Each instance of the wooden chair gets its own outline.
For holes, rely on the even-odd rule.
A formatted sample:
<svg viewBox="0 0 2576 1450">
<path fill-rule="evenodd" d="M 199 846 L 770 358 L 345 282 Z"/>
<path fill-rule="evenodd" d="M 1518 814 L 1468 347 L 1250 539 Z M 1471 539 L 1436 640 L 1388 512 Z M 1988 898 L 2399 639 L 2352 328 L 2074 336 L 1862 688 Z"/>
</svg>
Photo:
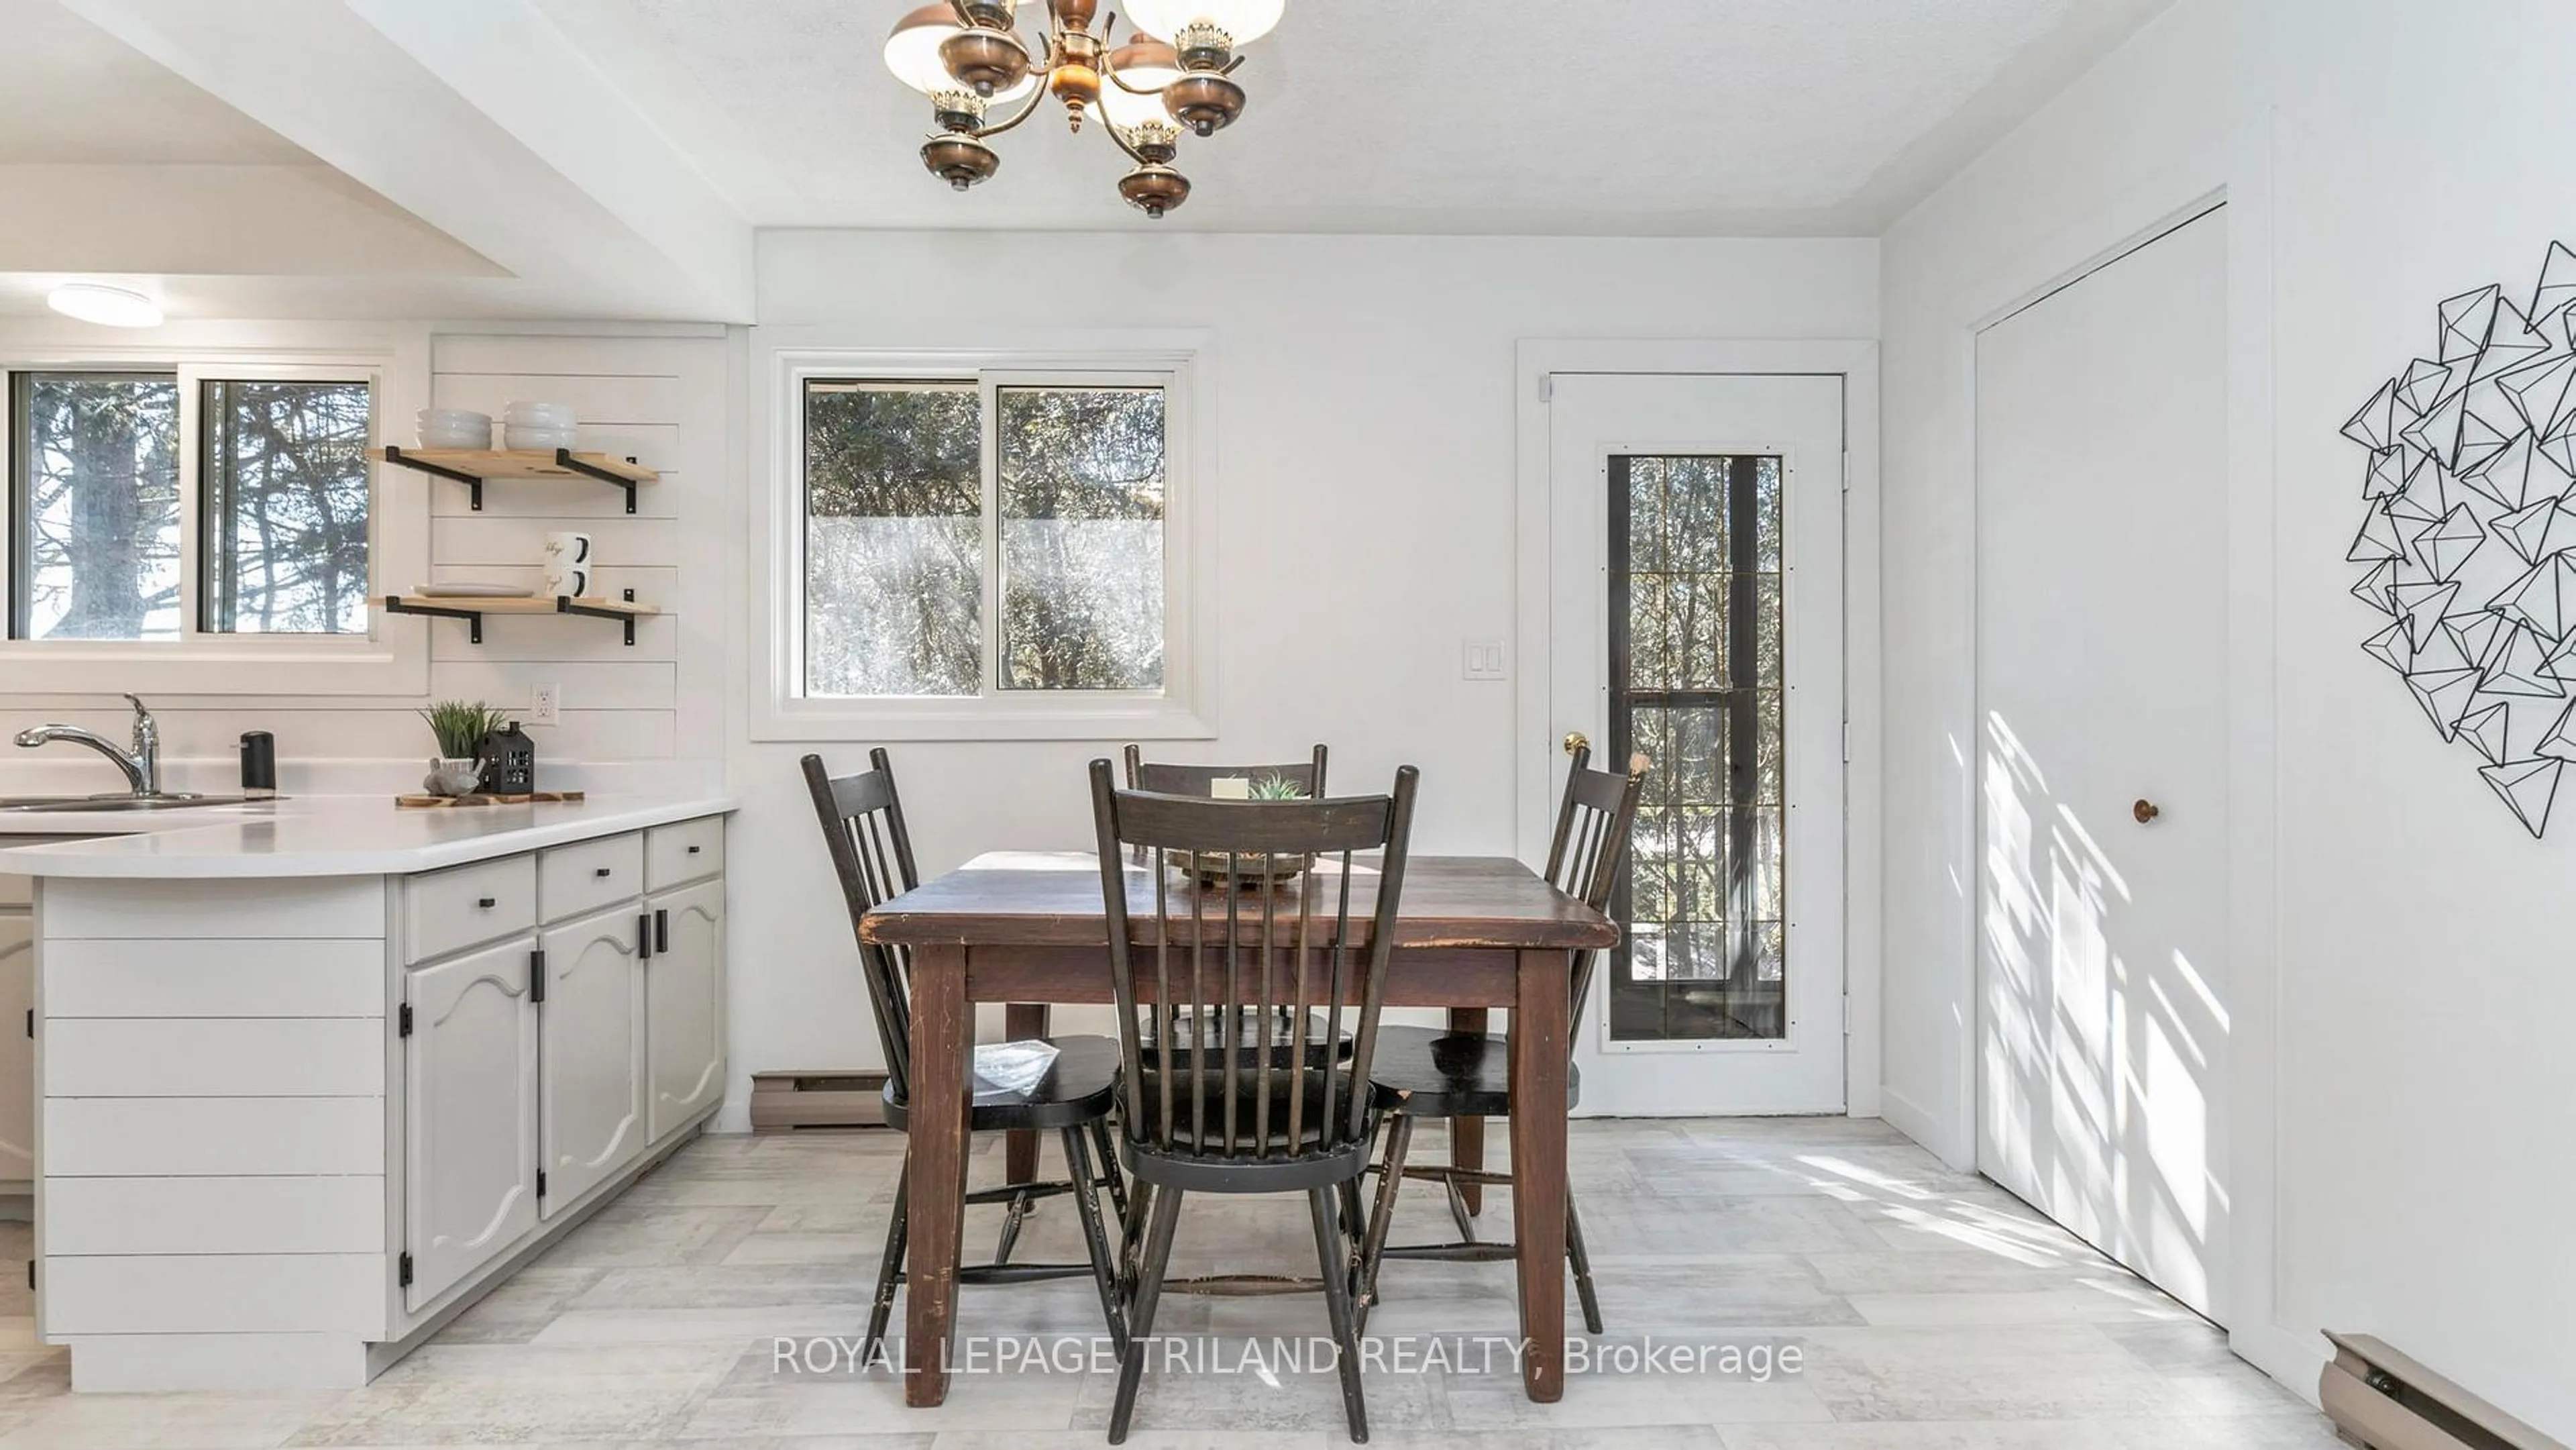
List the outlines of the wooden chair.
<svg viewBox="0 0 2576 1450">
<path fill-rule="evenodd" d="M 1276 778 L 1298 788 L 1309 799 L 1322 799 L 1326 791 L 1328 746 L 1317 742 L 1307 763 L 1264 765 L 1204 765 L 1145 761 L 1140 746 L 1132 743 L 1124 748 L 1125 783 L 1130 791 L 1209 798 L 1216 779 L 1264 780 Z M 1209 1025 L 1223 1018 L 1203 1018 L 1185 1012 L 1177 1018 L 1179 1048 L 1185 1055 L 1203 1045 L 1214 1051 L 1223 1047 L 1223 1033 Z M 1322 1054 L 1334 1043 L 1342 1057 L 1347 1057 L 1351 1047 L 1346 1035 L 1327 1036 L 1318 1029 L 1305 1038 L 1310 1050 Z M 1237 1014 L 1235 1035 L 1237 1051 L 1252 1052 L 1261 1035 L 1248 1016 Z M 1284 1043 L 1294 1037 L 1282 1019 L 1269 1041 Z M 1150 1054 L 1160 1043 L 1151 1037 L 1143 1045 Z M 1132 860 L 1143 862 L 1142 848 L 1130 853 Z"/>
<path fill-rule="evenodd" d="M 1357 1312 L 1362 1324 L 1375 1301 L 1378 1270 L 1384 1258 L 1495 1261 L 1515 1258 L 1514 1245 L 1479 1242 L 1460 1189 L 1462 1184 L 1509 1185 L 1510 1174 L 1440 1165 L 1407 1165 L 1407 1152 L 1418 1119 L 1511 1116 L 1508 1037 L 1500 1035 L 1455 1035 L 1429 1028 L 1390 1026 L 1382 1029 L 1369 1076 L 1390 1117 L 1380 1178 L 1363 1245 Z M 1544 875 L 1562 890 L 1600 911 L 1609 903 L 1628 846 L 1646 767 L 1641 758 L 1630 775 L 1590 770 L 1588 746 L 1576 745 Z M 1449 1244 L 1388 1246 L 1386 1241 L 1401 1182 L 1407 1177 L 1444 1183 L 1461 1239 Z M 1567 1250 L 1587 1330 L 1596 1335 L 1604 1330 L 1573 1195 L 1569 1189 L 1566 1214 Z M 1573 962 L 1569 1024 L 1580 1024 L 1601 952 L 1585 951 Z M 1579 1096 L 1579 1077 L 1568 1063 L 1569 1108 Z M 1569 1057 L 1576 1033 L 1568 1032 Z"/>
<path fill-rule="evenodd" d="M 1120 1058 L 1117 1043 L 1101 1036 L 1052 1037 L 1057 1054 L 1045 1077 L 1023 1092 L 976 1081 L 969 1131 L 1055 1130 L 1060 1138 L 1070 1171 L 1069 1180 L 1010 1184 L 968 1192 L 965 1204 L 1009 1204 L 993 1263 L 960 1267 L 960 1284 L 1020 1283 L 1087 1275 L 1094 1277 L 1113 1340 L 1124 1346 L 1123 1291 L 1100 1213 L 1097 1191 L 1106 1188 L 1122 1221 L 1127 1210 L 1125 1188 L 1111 1148 L 1106 1124 L 1115 1102 Z M 807 754 L 800 763 L 844 894 L 854 937 L 866 912 L 920 883 L 887 752 L 872 750 L 869 772 L 832 779 L 819 755 Z M 907 1125 L 910 1066 L 910 963 L 908 949 L 859 939 L 858 950 L 888 1070 L 882 1103 L 887 1124 L 900 1132 Z M 1036 1200 L 1068 1194 L 1074 1198 L 1089 1250 L 1088 1264 L 1014 1264 L 1009 1261 L 1021 1224 Z M 897 1286 L 905 1280 L 909 1152 L 892 1211 L 861 1362 L 874 1361 L 886 1331 Z"/>
<path fill-rule="evenodd" d="M 1391 795 L 1262 802 L 1219 801 L 1115 789 L 1107 759 L 1090 766 L 1123 1069 L 1120 1146 L 1136 1186 L 1136 1214 L 1148 1223 L 1129 1303 L 1131 1338 L 1125 1347 L 1108 1440 L 1121 1444 L 1127 1432 L 1185 1194 L 1306 1193 L 1351 1439 L 1367 1439 L 1354 1309 L 1355 1263 L 1343 1221 L 1371 1148 L 1377 1115 L 1367 1089 L 1407 857 L 1417 771 L 1400 768 Z M 1252 1049 L 1174 1053 L 1174 1017 L 1185 1010 L 1228 1021 L 1249 1006 L 1258 1037 Z M 1354 1052 L 1348 1066 L 1305 1049 L 1312 1013 L 1333 1035 L 1349 1020 Z M 1224 856 L 1229 868 L 1215 885 L 1172 862 L 1175 853 Z M 1379 864 L 1354 870 L 1354 853 L 1383 849 Z M 1283 1023 L 1294 1039 L 1280 1052 L 1269 1038 Z M 1129 846 L 1146 850 L 1141 873 L 1124 861 Z M 1159 1044 L 1147 1055 L 1149 1027 Z"/>
</svg>

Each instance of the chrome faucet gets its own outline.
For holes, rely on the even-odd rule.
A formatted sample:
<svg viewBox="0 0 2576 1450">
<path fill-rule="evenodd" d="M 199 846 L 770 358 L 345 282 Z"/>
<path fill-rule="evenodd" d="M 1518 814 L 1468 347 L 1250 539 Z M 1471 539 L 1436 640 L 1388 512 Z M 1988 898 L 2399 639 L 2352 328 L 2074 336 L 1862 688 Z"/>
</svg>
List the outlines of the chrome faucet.
<svg viewBox="0 0 2576 1450">
<path fill-rule="evenodd" d="M 157 724 L 139 697 L 129 693 L 124 696 L 135 708 L 131 749 L 121 749 L 105 737 L 84 728 L 50 723 L 23 730 L 14 737 L 16 745 L 31 748 L 58 741 L 83 745 L 105 756 L 124 772 L 135 797 L 158 797 L 162 795 L 158 746 Z"/>
</svg>

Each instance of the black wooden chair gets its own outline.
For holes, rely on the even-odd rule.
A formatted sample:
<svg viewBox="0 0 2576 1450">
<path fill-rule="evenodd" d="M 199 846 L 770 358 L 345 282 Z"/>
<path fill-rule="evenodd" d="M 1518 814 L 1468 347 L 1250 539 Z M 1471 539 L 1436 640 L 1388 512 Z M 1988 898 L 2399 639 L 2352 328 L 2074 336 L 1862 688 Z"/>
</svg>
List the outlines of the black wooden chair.
<svg viewBox="0 0 2576 1450">
<path fill-rule="evenodd" d="M 1125 1348 L 1108 1440 L 1126 1438 L 1183 1199 L 1187 1193 L 1306 1193 L 1351 1439 L 1367 1439 L 1353 1297 L 1357 1257 L 1346 1237 L 1344 1205 L 1367 1165 L 1377 1116 L 1367 1088 L 1406 863 L 1417 771 L 1400 768 L 1391 795 L 1287 801 L 1219 801 L 1115 789 L 1109 760 L 1090 768 L 1123 1066 L 1120 1144 L 1147 1227 L 1128 1306 L 1131 1337 Z M 1251 1051 L 1172 1052 L 1174 1015 L 1187 1010 L 1226 1021 L 1250 1006 L 1258 1037 Z M 1349 1020 L 1354 1052 L 1348 1067 L 1305 1049 L 1313 1013 L 1333 1035 Z M 1354 866 L 1354 853 L 1383 849 L 1379 864 Z M 1125 863 L 1126 847 L 1146 849 L 1141 872 Z M 1268 1038 L 1282 1023 L 1293 1039 L 1282 1052 Z M 1211 879 L 1199 869 L 1214 854 L 1228 867 Z M 1151 1028 L 1158 1044 L 1149 1057 L 1143 1044 Z M 1186 851 L 1191 869 L 1177 869 L 1173 857 Z"/>
<path fill-rule="evenodd" d="M 1114 1342 L 1124 1346 L 1123 1292 L 1096 1196 L 1105 1187 L 1122 1221 L 1126 1213 L 1125 1187 L 1111 1148 L 1107 1121 L 1115 1103 L 1120 1060 L 1118 1043 L 1104 1037 L 1067 1035 L 1050 1038 L 1058 1053 L 1042 1079 L 1024 1091 L 976 1080 L 969 1131 L 1052 1130 L 1059 1134 L 1071 1176 L 1067 1180 L 1010 1184 L 968 1192 L 967 1205 L 1003 1203 L 1009 1206 L 993 1263 L 960 1267 L 960 1284 L 1020 1283 L 1092 1275 Z M 869 772 L 833 779 L 817 754 L 800 761 L 846 901 L 854 937 L 866 912 L 920 883 L 887 752 L 872 750 Z M 882 1103 L 887 1124 L 901 1132 L 908 1121 L 910 974 L 909 949 L 860 939 L 858 948 L 888 1070 Z M 1089 1249 L 1088 1264 L 1014 1264 L 1009 1261 L 1022 1222 L 1036 1200 L 1069 1194 L 1074 1199 Z M 886 1330 L 897 1286 L 905 1280 L 909 1152 L 892 1211 L 861 1363 L 874 1361 Z"/>
<path fill-rule="evenodd" d="M 1357 1313 L 1363 1325 L 1377 1298 L 1378 1269 L 1385 1258 L 1499 1262 L 1516 1256 L 1514 1245 L 1479 1242 L 1459 1188 L 1462 1184 L 1509 1185 L 1509 1174 L 1441 1165 L 1408 1165 L 1407 1154 L 1416 1121 L 1511 1115 L 1508 1037 L 1500 1035 L 1450 1034 L 1436 1029 L 1391 1025 L 1382 1029 L 1370 1070 L 1371 1082 L 1390 1117 L 1380 1178 L 1363 1245 Z M 1589 747 L 1577 745 L 1544 873 L 1559 888 L 1599 910 L 1609 902 L 1628 846 L 1645 770 L 1641 757 L 1627 776 L 1588 769 Z M 1443 1183 L 1462 1238 L 1447 1244 L 1388 1246 L 1386 1241 L 1401 1183 L 1406 1177 Z M 1603 1326 L 1577 1210 L 1569 1188 L 1566 1214 L 1567 1250 L 1587 1331 L 1599 1335 Z M 1602 952 L 1585 951 L 1572 964 L 1569 1024 L 1579 1024 Z M 1568 1063 L 1569 1109 L 1579 1097 L 1579 1077 Z M 1568 1032 L 1569 1056 L 1576 1034 Z"/>
<path fill-rule="evenodd" d="M 1328 747 L 1320 742 L 1313 746 L 1309 762 L 1265 765 L 1208 765 L 1146 761 L 1139 746 L 1132 743 L 1124 748 L 1125 787 L 1131 791 L 1204 798 L 1211 797 L 1215 780 L 1283 781 L 1309 799 L 1322 799 L 1326 791 Z M 1210 1025 L 1225 1019 L 1184 1012 L 1178 1016 L 1176 1045 L 1184 1055 L 1202 1046 L 1220 1051 L 1224 1034 Z M 1247 1014 L 1237 1014 L 1235 1035 L 1237 1052 L 1253 1052 L 1261 1034 Z M 1328 1037 L 1318 1027 L 1305 1039 L 1310 1050 L 1322 1055 L 1328 1043 L 1337 1043 L 1340 1056 L 1347 1057 L 1351 1047 L 1346 1033 Z M 1268 1041 L 1286 1043 L 1293 1037 L 1283 1017 Z M 1160 1046 L 1158 1037 L 1149 1036 L 1141 1045 L 1150 1054 Z M 1129 854 L 1140 864 L 1145 855 L 1140 847 Z"/>
</svg>

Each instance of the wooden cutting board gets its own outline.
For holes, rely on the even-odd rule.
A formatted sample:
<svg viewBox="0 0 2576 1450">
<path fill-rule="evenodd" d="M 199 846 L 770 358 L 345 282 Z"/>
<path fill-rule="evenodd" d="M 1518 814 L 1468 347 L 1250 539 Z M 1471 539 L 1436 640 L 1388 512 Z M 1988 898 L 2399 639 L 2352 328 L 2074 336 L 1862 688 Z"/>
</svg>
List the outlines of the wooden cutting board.
<svg viewBox="0 0 2576 1450">
<path fill-rule="evenodd" d="M 394 800 L 398 808 L 433 809 L 538 803 L 579 802 L 585 799 L 585 792 L 574 790 L 557 792 L 536 792 L 525 794 L 472 794 L 450 797 L 421 794 L 398 795 Z"/>
</svg>

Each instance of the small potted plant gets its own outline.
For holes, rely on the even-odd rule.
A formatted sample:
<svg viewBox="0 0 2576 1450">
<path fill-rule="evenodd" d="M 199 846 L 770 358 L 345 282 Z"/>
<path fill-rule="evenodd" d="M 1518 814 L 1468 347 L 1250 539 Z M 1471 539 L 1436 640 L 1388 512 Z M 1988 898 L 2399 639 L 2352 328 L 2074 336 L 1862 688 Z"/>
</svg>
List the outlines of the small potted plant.
<svg viewBox="0 0 2576 1450">
<path fill-rule="evenodd" d="M 481 765 L 478 755 L 485 736 L 503 725 L 505 712 L 493 705 L 450 700 L 418 712 L 431 729 L 438 747 L 438 756 L 432 759 L 423 787 L 431 794 L 454 797 L 471 793 L 479 780 Z"/>
<path fill-rule="evenodd" d="M 1235 876 L 1247 880 L 1267 879 L 1282 886 L 1312 866 L 1312 857 L 1275 862 L 1264 853 L 1240 853 L 1229 858 L 1224 852 L 1174 852 L 1173 863 L 1210 884 L 1223 881 L 1230 860 Z M 1274 773 L 1253 778 L 1246 784 L 1244 800 L 1255 803 L 1303 800 L 1308 796 L 1305 787 L 1283 775 Z"/>
</svg>

